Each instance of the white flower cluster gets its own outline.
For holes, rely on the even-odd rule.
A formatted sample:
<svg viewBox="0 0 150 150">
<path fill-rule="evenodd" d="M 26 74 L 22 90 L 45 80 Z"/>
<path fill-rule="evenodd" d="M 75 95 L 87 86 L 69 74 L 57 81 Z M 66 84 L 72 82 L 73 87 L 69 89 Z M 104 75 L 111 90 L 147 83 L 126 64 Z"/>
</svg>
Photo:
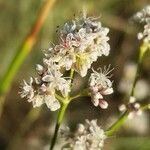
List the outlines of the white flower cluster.
<svg viewBox="0 0 150 150">
<path fill-rule="evenodd" d="M 66 70 L 70 70 L 71 68 L 78 72 L 82 77 L 86 76 L 87 72 L 87 71 L 91 66 L 92 63 L 97 60 L 98 57 L 103 55 L 107 56 L 109 55 L 110 47 L 108 43 L 109 38 L 107 35 L 110 29 L 102 27 L 101 22 L 99 22 L 97 18 L 83 16 L 70 22 L 64 24 L 64 26 L 58 29 L 59 33 L 60 41 L 58 45 L 54 45 L 47 50 L 46 52 L 46 56 L 50 58 L 53 58 L 53 61 L 58 63 L 61 66 L 66 68 Z"/>
<path fill-rule="evenodd" d="M 141 115 L 142 114 L 142 110 L 140 109 L 141 107 L 139 103 L 137 102 L 136 101 L 135 97 L 133 97 L 131 96 L 128 104 L 127 105 L 123 104 L 119 106 L 119 110 L 122 112 L 127 110 L 128 109 L 130 111 L 128 117 L 130 119 L 134 118 L 136 114 L 137 115 Z"/>
<path fill-rule="evenodd" d="M 110 65 L 107 69 L 105 66 L 103 71 L 100 67 L 99 70 L 101 71 L 97 72 L 93 70 L 93 72 L 90 77 L 89 80 L 89 88 L 94 106 L 99 106 L 103 109 L 106 109 L 108 107 L 108 103 L 105 101 L 103 96 L 108 95 L 113 93 L 112 83 L 109 78 L 112 76 L 110 75 L 109 75 L 112 70 L 112 68 L 110 71 Z"/>
<path fill-rule="evenodd" d="M 144 41 L 145 42 L 150 43 L 150 5 L 149 5 L 144 8 L 139 12 L 138 12 L 134 15 L 134 19 L 141 23 L 144 23 L 144 31 L 139 33 L 138 34 L 138 38 L 139 40 L 143 39 Z"/>
<path fill-rule="evenodd" d="M 77 130 L 72 136 L 73 137 L 67 137 L 68 144 L 64 145 L 62 149 L 65 150 L 101 150 L 104 144 L 104 140 L 106 139 L 106 136 L 103 129 L 97 125 L 97 120 L 91 120 L 93 121 L 86 120 L 85 124 L 79 124 Z"/>
<path fill-rule="evenodd" d="M 60 108 L 60 104 L 58 100 L 56 99 L 55 95 L 56 91 L 60 91 L 63 96 L 65 97 L 70 91 L 70 80 L 66 80 L 63 76 L 63 74 L 59 71 L 60 67 L 49 59 L 49 60 L 44 58 L 43 60 L 44 66 L 40 65 L 37 65 L 36 69 L 38 73 L 39 76 L 35 78 L 30 78 L 30 80 L 29 84 L 25 81 L 21 91 L 20 94 L 22 98 L 26 97 L 28 100 L 28 102 L 32 102 L 33 106 L 34 107 L 38 107 L 42 105 L 44 103 L 46 103 L 47 107 L 52 111 L 54 111 Z"/>
<path fill-rule="evenodd" d="M 70 79 L 64 78 L 62 73 L 60 72 L 61 68 L 65 68 L 67 70 L 73 69 L 79 73 L 83 78 L 87 73 L 88 69 L 90 68 L 92 63 L 97 60 L 98 57 L 103 55 L 107 56 L 109 53 L 110 47 L 108 43 L 109 38 L 107 35 L 110 29 L 106 28 L 103 28 L 97 18 L 83 16 L 83 17 L 71 21 L 71 22 L 67 23 L 61 28 L 59 30 L 59 35 L 60 41 L 58 45 L 54 45 L 45 51 L 45 57 L 47 57 L 43 59 L 43 66 L 37 65 L 38 78 L 31 78 L 29 85 L 25 80 L 22 89 L 21 96 L 22 98 L 27 97 L 28 101 L 33 103 L 33 107 L 38 107 L 45 103 L 52 112 L 60 108 L 60 104 L 56 96 L 56 91 L 59 91 L 65 98 L 70 91 Z"/>
</svg>

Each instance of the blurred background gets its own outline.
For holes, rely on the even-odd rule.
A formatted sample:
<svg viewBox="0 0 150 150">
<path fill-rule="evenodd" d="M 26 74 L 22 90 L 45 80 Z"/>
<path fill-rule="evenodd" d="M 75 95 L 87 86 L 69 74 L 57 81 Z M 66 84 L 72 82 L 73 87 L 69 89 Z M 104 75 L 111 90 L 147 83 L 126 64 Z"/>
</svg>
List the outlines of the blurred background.
<svg viewBox="0 0 150 150">
<path fill-rule="evenodd" d="M 42 63 L 43 53 L 42 51 L 48 48 L 51 42 L 57 43 L 57 37 L 56 30 L 58 25 L 62 25 L 67 21 L 80 14 L 85 7 L 88 15 L 99 16 L 103 26 L 110 27 L 110 34 L 109 32 L 111 51 L 109 57 L 101 57 L 97 62 L 93 64 L 94 68 L 100 67 L 111 64 L 111 66 L 115 68 L 113 72 L 114 87 L 115 91 L 112 96 L 106 97 L 109 103 L 109 107 L 106 111 L 93 106 L 89 98 L 82 98 L 71 103 L 67 111 L 65 118 L 64 123 L 74 129 L 77 123 L 83 123 L 85 119 L 98 119 L 98 123 L 106 130 L 119 116 L 118 106 L 123 103 L 125 103 L 124 98 L 130 90 L 134 76 L 138 51 L 140 43 L 136 36 L 141 27 L 132 22 L 131 16 L 145 6 L 150 4 L 150 0 L 68 0 L 57 0 L 49 13 L 39 34 L 36 42 L 31 52 L 24 61 L 13 82 L 11 90 L 7 95 L 2 116 L 0 119 L 0 150 L 47 150 L 49 145 L 50 139 L 49 139 L 53 132 L 56 119 L 56 112 L 50 112 L 48 108 L 44 105 L 41 108 L 33 109 L 30 103 L 28 103 L 25 99 L 21 99 L 18 93 L 19 91 L 20 85 L 23 79 L 28 80 L 30 76 L 36 76 L 35 67 L 36 64 Z M 3 76 L 9 64 L 26 36 L 29 32 L 37 16 L 38 12 L 43 4 L 45 0 L 0 0 L 0 79 Z M 104 150 L 150 150 L 150 111 L 146 111 L 141 115 L 127 121 L 119 132 L 115 135 L 106 140 Z M 135 92 L 137 100 L 144 104 L 150 101 L 150 51 L 146 55 L 142 64 L 142 72 L 136 87 L 136 92 Z M 80 87 L 83 88 L 86 84 L 86 79 L 83 80 L 77 73 L 73 86 L 75 93 Z"/>
</svg>

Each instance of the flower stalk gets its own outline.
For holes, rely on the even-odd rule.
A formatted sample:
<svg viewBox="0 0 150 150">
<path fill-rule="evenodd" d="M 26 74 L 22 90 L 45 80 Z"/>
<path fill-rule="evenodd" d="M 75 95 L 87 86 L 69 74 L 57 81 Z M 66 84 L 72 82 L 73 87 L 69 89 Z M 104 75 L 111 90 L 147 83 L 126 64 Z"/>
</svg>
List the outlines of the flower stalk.
<svg viewBox="0 0 150 150">
<path fill-rule="evenodd" d="M 87 89 L 85 89 L 83 90 L 76 95 L 69 98 L 70 102 L 72 100 L 78 99 L 77 98 L 86 96 L 90 96 L 89 90 Z"/>
<path fill-rule="evenodd" d="M 60 101 L 61 99 L 62 105 L 61 107 L 58 115 L 56 124 L 54 133 L 51 143 L 50 150 L 53 150 L 54 147 L 57 139 L 59 129 L 64 117 L 67 107 L 68 106 L 70 101 L 69 98 L 69 96 L 70 98 L 69 93 L 66 98 L 63 99 L 63 98 L 57 95 L 57 97 Z M 73 79 L 74 73 L 74 69 L 71 69 L 70 72 L 70 77 L 71 81 L 70 86 L 70 92 L 71 90 Z"/>
<path fill-rule="evenodd" d="M 54 147 L 57 139 L 59 128 L 63 120 L 65 112 L 66 112 L 67 107 L 69 103 L 63 103 L 61 107 L 57 118 L 57 122 L 55 128 L 54 134 L 52 140 L 50 148 L 50 150 L 53 150 Z"/>
<path fill-rule="evenodd" d="M 141 65 L 144 55 L 149 48 L 149 43 L 143 42 L 141 46 L 140 47 L 138 59 L 136 73 L 133 83 L 133 85 L 131 91 L 130 96 L 134 96 L 134 92 L 135 86 L 139 76 L 140 72 Z"/>
<path fill-rule="evenodd" d="M 123 125 L 127 118 L 129 113 L 129 111 L 127 111 L 123 113 L 120 117 L 109 129 L 105 131 L 105 133 L 107 136 L 111 136 Z"/>
<path fill-rule="evenodd" d="M 137 81 L 140 73 L 141 66 L 142 60 L 143 62 L 144 55 L 149 48 L 149 44 L 144 42 L 140 47 L 138 59 L 138 60 L 137 64 L 138 63 L 136 71 L 136 73 L 133 83 L 130 95 L 129 97 L 130 97 L 134 96 L 134 92 L 136 84 Z M 130 110 L 126 110 L 114 124 L 109 128 L 105 131 L 105 134 L 108 136 L 112 136 L 115 132 L 119 130 L 120 128 L 124 123 L 127 119 L 130 112 Z"/>
</svg>

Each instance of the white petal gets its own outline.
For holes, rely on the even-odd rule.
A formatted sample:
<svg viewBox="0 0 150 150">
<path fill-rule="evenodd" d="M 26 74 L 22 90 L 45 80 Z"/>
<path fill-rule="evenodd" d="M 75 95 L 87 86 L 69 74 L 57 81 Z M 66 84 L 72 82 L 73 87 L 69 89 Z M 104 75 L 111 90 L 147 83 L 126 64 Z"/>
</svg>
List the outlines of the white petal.
<svg viewBox="0 0 150 150">
<path fill-rule="evenodd" d="M 99 102 L 99 106 L 103 109 L 107 109 L 108 107 L 108 103 L 104 100 L 100 100 Z"/>
<path fill-rule="evenodd" d="M 41 82 L 41 80 L 39 78 L 35 77 L 34 79 L 36 84 L 40 84 Z"/>
<path fill-rule="evenodd" d="M 94 99 L 102 99 L 104 97 L 99 93 L 97 93 L 94 95 Z"/>
<path fill-rule="evenodd" d="M 136 100 L 136 98 L 132 96 L 131 96 L 129 100 L 129 103 L 134 103 Z"/>
<path fill-rule="evenodd" d="M 58 100 L 54 98 L 56 97 L 52 96 L 48 95 L 50 96 L 45 96 L 45 102 L 47 106 L 51 111 L 55 111 L 60 108 L 60 104 Z"/>
<path fill-rule="evenodd" d="M 31 101 L 32 101 L 33 107 L 39 107 L 44 103 L 43 98 L 44 97 L 40 95 L 36 95 Z M 30 102 L 30 101 L 29 100 L 29 102 Z"/>
<path fill-rule="evenodd" d="M 97 86 L 93 86 L 93 88 L 91 85 L 90 90 L 94 93 L 98 92 L 98 87 Z"/>
<path fill-rule="evenodd" d="M 40 88 L 40 89 L 42 92 L 46 92 L 47 90 L 47 88 L 45 84 L 42 84 Z"/>
<path fill-rule="evenodd" d="M 140 104 L 139 103 L 135 103 L 134 106 L 134 108 L 139 109 L 140 108 Z"/>
<path fill-rule="evenodd" d="M 52 81 L 52 76 L 50 75 L 46 75 L 41 79 L 45 82 L 49 82 Z"/>
<path fill-rule="evenodd" d="M 36 65 L 36 69 L 40 75 L 42 74 L 44 69 L 42 65 L 38 64 Z"/>
<path fill-rule="evenodd" d="M 55 111 L 59 109 L 60 108 L 60 104 L 58 100 L 57 100 L 53 102 L 53 106 L 49 109 L 51 109 L 51 111 Z"/>
<path fill-rule="evenodd" d="M 33 81 L 33 79 L 34 78 L 30 77 L 30 80 L 29 84 L 32 85 Z"/>
<path fill-rule="evenodd" d="M 99 104 L 99 100 L 97 99 L 92 99 L 92 101 L 93 105 L 97 107 Z"/>
<path fill-rule="evenodd" d="M 85 126 L 83 124 L 79 124 L 78 127 L 78 131 L 77 129 L 78 134 L 83 134 L 85 129 Z"/>
<path fill-rule="evenodd" d="M 65 81 L 64 84 L 63 83 L 59 89 L 61 92 L 63 96 L 67 96 L 70 91 L 70 88 L 71 80 L 67 80 L 69 81 Z"/>
<path fill-rule="evenodd" d="M 127 109 L 125 105 L 123 104 L 119 106 L 119 111 L 123 112 L 124 111 Z"/>
<path fill-rule="evenodd" d="M 31 91 L 32 89 L 32 87 L 28 85 L 27 85 L 23 87 L 23 90 L 27 92 Z"/>
<path fill-rule="evenodd" d="M 84 77 L 86 76 L 87 72 L 88 69 L 86 65 L 82 65 L 79 71 L 81 76 Z"/>
<path fill-rule="evenodd" d="M 113 93 L 113 88 L 107 88 L 106 90 L 102 91 L 103 96 L 104 95 L 108 95 Z"/>
</svg>

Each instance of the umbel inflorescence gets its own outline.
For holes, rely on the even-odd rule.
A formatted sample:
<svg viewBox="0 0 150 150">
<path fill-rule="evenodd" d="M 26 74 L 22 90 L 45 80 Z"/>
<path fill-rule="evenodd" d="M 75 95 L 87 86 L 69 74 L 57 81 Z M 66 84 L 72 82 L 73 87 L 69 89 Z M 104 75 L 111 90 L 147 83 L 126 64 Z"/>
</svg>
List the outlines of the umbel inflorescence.
<svg viewBox="0 0 150 150">
<path fill-rule="evenodd" d="M 101 150 L 102 146 L 103 148 L 104 141 L 106 138 L 106 136 L 103 129 L 101 129 L 101 127 L 97 125 L 97 120 L 93 120 L 89 121 L 90 120 L 85 120 L 85 124 L 78 124 L 78 127 L 74 134 L 70 133 L 72 132 L 67 133 L 65 132 L 69 132 L 65 130 L 61 132 L 61 133 L 66 140 L 67 141 L 63 147 L 62 149 L 65 150 Z"/>
<path fill-rule="evenodd" d="M 145 42 L 150 43 L 150 5 L 147 6 L 140 11 L 135 14 L 134 17 L 135 20 L 143 24 L 144 24 L 144 31 L 139 33 L 138 34 L 138 39 L 141 39 L 139 40 L 143 39 L 144 41 Z"/>
<path fill-rule="evenodd" d="M 61 108 L 58 116 L 54 134 L 51 145 L 50 150 L 53 150 L 56 140 L 59 128 L 64 116 L 67 107 L 71 100 L 81 96 L 84 92 L 84 90 L 79 92 L 76 96 L 71 96 L 73 72 L 77 73 L 82 77 L 86 77 L 88 70 L 92 68 L 92 72 L 89 78 L 87 86 L 89 87 L 85 89 L 87 96 L 91 95 L 91 100 L 94 106 L 99 106 L 103 109 L 107 109 L 108 105 L 104 97 L 113 93 L 112 82 L 110 79 L 112 75 L 111 74 L 112 69 L 110 69 L 110 66 L 102 68 L 95 70 L 91 67 L 92 63 L 96 61 L 100 56 L 109 56 L 110 47 L 108 43 L 109 38 L 108 35 L 109 29 L 102 26 L 100 21 L 96 18 L 92 17 L 87 17 L 84 15 L 64 24 L 63 26 L 58 28 L 58 38 L 59 40 L 57 44 L 52 44 L 49 49 L 44 51 L 45 57 L 43 60 L 43 65 L 38 64 L 36 68 L 38 76 L 34 78 L 31 77 L 28 84 L 25 80 L 22 87 L 22 91 L 20 93 L 22 98 L 27 98 L 28 102 L 32 102 L 33 107 L 38 107 L 45 103 L 51 111 L 55 111 L 60 108 Z M 122 125 L 127 115 L 131 117 L 135 114 L 141 114 L 141 108 L 140 104 L 133 101 L 134 97 L 134 94 L 131 94 L 130 98 L 130 102 L 126 105 L 122 105 L 119 109 L 125 111 L 121 118 L 114 124 L 105 132 L 98 126 L 96 120 L 88 121 L 87 119 L 85 124 L 80 124 L 75 134 L 70 135 L 66 136 L 68 142 L 64 145 L 63 149 L 70 150 L 99 150 L 102 148 L 106 135 L 104 134 L 111 135 L 118 128 Z M 150 5 L 134 16 L 135 19 L 144 24 L 144 31 L 138 34 L 138 39 L 143 39 L 144 43 L 144 48 L 148 49 L 150 41 Z M 64 76 L 64 72 L 61 70 L 70 71 L 70 76 Z M 135 84 L 133 84 L 133 89 L 135 88 Z"/>
<path fill-rule="evenodd" d="M 87 71 L 91 66 L 92 63 L 97 60 L 98 57 L 103 55 L 108 56 L 110 48 L 109 44 L 106 42 L 110 39 L 107 35 L 110 29 L 102 27 L 101 22 L 98 21 L 98 18 L 88 17 L 88 18 L 84 16 L 83 17 L 70 21 L 72 22 L 65 23 L 65 25 L 59 29 L 58 29 L 60 41 L 59 44 L 52 47 L 47 51 L 47 55 L 48 59 L 53 59 L 53 61 L 58 63 L 60 65 L 59 66 L 63 67 L 67 70 L 73 69 L 79 73 L 82 77 L 86 76 L 87 72 Z"/>
<path fill-rule="evenodd" d="M 38 64 L 36 68 L 38 76 L 34 78 L 30 78 L 30 82 L 28 84 L 25 80 L 22 88 L 21 95 L 22 98 L 26 97 L 28 100 L 28 102 L 32 102 L 33 107 L 38 107 L 45 103 L 50 110 L 54 111 L 61 107 L 59 96 L 66 98 L 69 94 L 71 90 L 70 88 L 71 83 L 71 79 L 69 77 L 65 77 L 61 71 L 63 67 L 66 70 L 74 70 L 78 73 L 83 77 L 87 75 L 87 71 L 91 68 L 91 64 L 96 61 L 99 57 L 103 55 L 107 56 L 109 55 L 110 47 L 108 43 L 109 37 L 107 36 L 109 29 L 102 26 L 100 21 L 98 21 L 98 18 L 82 16 L 64 24 L 65 25 L 58 29 L 58 35 L 59 41 L 57 45 L 52 44 L 52 45 L 49 49 L 44 51 L 45 57 L 43 60 L 43 65 Z M 92 98 L 92 101 L 95 106 L 99 106 L 102 108 L 107 108 L 107 103 L 103 99 L 103 95 L 107 95 L 112 93 L 113 91 L 112 87 L 112 83 L 109 79 L 109 74 L 108 76 L 109 71 L 105 67 L 104 72 L 100 71 L 100 73 L 93 71 L 89 80 L 89 87 Z"/>
<path fill-rule="evenodd" d="M 33 106 L 34 107 L 38 107 L 45 103 L 50 110 L 53 111 L 54 111 L 60 108 L 60 104 L 56 97 L 56 91 L 60 91 L 64 97 L 65 96 L 70 92 L 69 84 L 70 86 L 70 82 L 69 78 L 68 80 L 63 77 L 62 78 L 63 74 L 59 71 L 60 68 L 61 67 L 52 61 L 53 60 L 44 59 L 43 60 L 44 65 L 42 67 L 41 65 L 37 65 L 36 69 L 38 73 L 38 77 L 34 78 L 31 77 L 30 80 L 29 84 L 24 81 L 23 89 L 21 93 L 21 97 L 26 97 L 28 100 L 28 102 L 32 102 Z"/>
<path fill-rule="evenodd" d="M 93 69 L 93 73 L 91 73 L 91 75 L 89 79 L 89 88 L 91 95 L 92 101 L 94 105 L 95 106 L 99 106 L 103 109 L 106 109 L 108 107 L 108 103 L 104 100 L 104 96 L 107 95 L 111 94 L 113 93 L 112 82 L 111 83 L 110 79 L 112 75 L 110 75 L 110 74 L 113 69 L 111 71 L 110 69 L 110 65 L 107 69 L 106 67 L 106 65 L 102 71 L 102 68 L 98 68 L 99 72 L 98 72 L 94 70 Z"/>
</svg>

